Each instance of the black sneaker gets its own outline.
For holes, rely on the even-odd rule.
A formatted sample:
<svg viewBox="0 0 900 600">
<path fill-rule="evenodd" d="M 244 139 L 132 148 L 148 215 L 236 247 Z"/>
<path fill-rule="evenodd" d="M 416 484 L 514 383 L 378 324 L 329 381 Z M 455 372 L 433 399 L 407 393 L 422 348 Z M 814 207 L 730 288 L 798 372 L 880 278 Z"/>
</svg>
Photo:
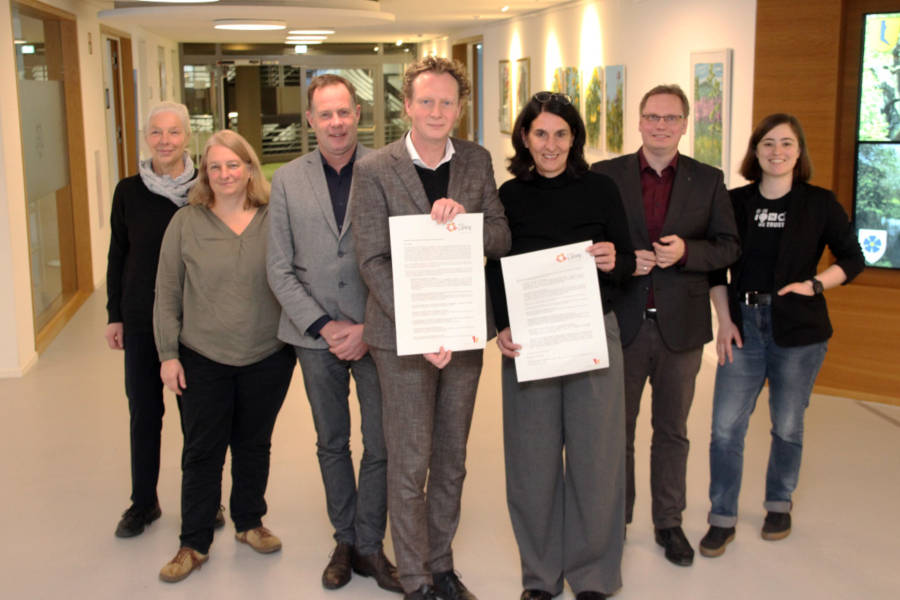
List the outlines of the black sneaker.
<svg viewBox="0 0 900 600">
<path fill-rule="evenodd" d="M 717 557 L 724 554 L 727 544 L 731 542 L 735 536 L 735 527 L 726 528 L 715 526 L 710 526 L 709 530 L 700 542 L 699 547 L 701 554 L 706 557 Z"/>
<path fill-rule="evenodd" d="M 133 537 L 142 533 L 146 526 L 150 524 L 161 516 L 161 511 L 158 502 L 153 505 L 154 506 L 142 508 L 133 505 L 126 510 L 118 524 L 115 533 L 116 537 L 125 538 Z"/>
<path fill-rule="evenodd" d="M 473 594 L 464 586 L 455 572 L 451 570 L 433 575 L 435 593 L 443 600 L 477 600 L 477 597 Z"/>
<path fill-rule="evenodd" d="M 791 517 L 790 513 L 773 512 L 769 511 L 766 515 L 761 534 L 763 539 L 771 541 L 781 540 L 789 535 L 791 531 Z"/>
</svg>

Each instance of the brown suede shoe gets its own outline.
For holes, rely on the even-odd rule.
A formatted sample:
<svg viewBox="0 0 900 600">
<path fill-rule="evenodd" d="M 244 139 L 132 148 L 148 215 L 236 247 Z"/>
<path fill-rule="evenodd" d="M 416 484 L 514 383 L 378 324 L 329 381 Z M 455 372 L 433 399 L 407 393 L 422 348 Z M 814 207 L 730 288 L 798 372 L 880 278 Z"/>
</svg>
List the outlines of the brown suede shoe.
<svg viewBox="0 0 900 600">
<path fill-rule="evenodd" d="M 374 577 L 378 586 L 385 590 L 397 593 L 403 593 L 403 589 L 397 578 L 396 567 L 391 563 L 382 550 L 366 555 L 362 555 L 354 550 L 352 558 L 352 566 L 353 572 L 365 577 Z"/>
<path fill-rule="evenodd" d="M 278 551 L 283 547 L 280 539 L 264 526 L 260 526 L 253 529 L 241 532 L 237 532 L 235 536 L 238 541 L 247 544 L 258 552 L 266 554 Z"/>
<path fill-rule="evenodd" d="M 200 568 L 208 559 L 208 554 L 202 554 L 191 548 L 187 547 L 181 547 L 173 559 L 160 570 L 159 577 L 162 581 L 172 583 L 180 581 L 186 578 L 193 571 Z"/>
</svg>

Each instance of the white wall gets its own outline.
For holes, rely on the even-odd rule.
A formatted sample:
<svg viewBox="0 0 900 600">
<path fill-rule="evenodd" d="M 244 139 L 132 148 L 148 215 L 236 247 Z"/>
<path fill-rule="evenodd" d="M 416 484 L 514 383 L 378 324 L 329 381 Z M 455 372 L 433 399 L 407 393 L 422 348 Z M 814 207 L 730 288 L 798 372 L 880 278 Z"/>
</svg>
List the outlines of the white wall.
<svg viewBox="0 0 900 600">
<path fill-rule="evenodd" d="M 15 93 L 0 94 L 0 223 L 0 377 L 21 375 L 36 359 L 34 339 L 22 155 L 23 142 L 19 122 L 18 100 Z M 94 286 L 102 285 L 105 280 L 106 259 L 109 237 L 109 213 L 112 191 L 109 187 L 102 81 L 102 47 L 98 11 L 110 7 L 111 3 L 86 0 L 46 0 L 46 4 L 71 13 L 76 16 L 84 130 L 84 150 L 87 167 L 87 184 Z M 156 64 L 157 46 L 163 46 L 169 66 L 168 99 L 180 98 L 180 73 L 171 62 L 171 49 L 177 50 L 176 43 L 135 28 L 124 32 L 131 34 L 136 63 L 138 44 L 143 40 L 148 50 L 148 69 L 139 68 L 138 91 L 142 111 L 159 99 Z M 7 3 L 0 12 L 0 89 L 9 91 L 17 89 L 10 9 Z"/>
<path fill-rule="evenodd" d="M 752 129 L 752 96 L 756 9 L 756 0 L 678 0 L 606 0 L 590 2 L 576 2 L 477 29 L 455 32 L 450 41 L 480 34 L 484 37 L 484 89 L 485 145 L 492 155 L 498 183 L 509 178 L 504 159 L 513 153 L 508 134 L 501 134 L 497 117 L 499 102 L 498 60 L 531 57 L 531 92 L 550 88 L 553 69 L 562 66 L 579 66 L 582 70 L 582 81 L 594 66 L 625 65 L 626 79 L 625 92 L 624 153 L 634 152 L 639 148 L 638 109 L 641 97 L 648 90 L 659 83 L 677 83 L 690 95 L 690 52 L 733 48 L 732 118 L 729 171 L 731 187 L 743 181 L 736 172 Z M 682 153 L 690 154 L 689 135 L 684 135 L 679 148 Z M 588 150 L 588 162 L 608 157 L 604 153 Z"/>
</svg>

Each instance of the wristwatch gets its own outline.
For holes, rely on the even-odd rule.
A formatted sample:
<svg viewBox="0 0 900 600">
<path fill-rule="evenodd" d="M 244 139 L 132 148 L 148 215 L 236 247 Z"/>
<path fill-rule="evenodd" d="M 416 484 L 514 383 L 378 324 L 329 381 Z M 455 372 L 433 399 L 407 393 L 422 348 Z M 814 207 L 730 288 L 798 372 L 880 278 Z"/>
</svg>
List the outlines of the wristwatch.
<svg viewBox="0 0 900 600">
<path fill-rule="evenodd" d="M 813 295 L 821 295 L 824 291 L 824 287 L 821 281 L 814 277 L 808 281 L 810 281 L 812 285 Z"/>
</svg>

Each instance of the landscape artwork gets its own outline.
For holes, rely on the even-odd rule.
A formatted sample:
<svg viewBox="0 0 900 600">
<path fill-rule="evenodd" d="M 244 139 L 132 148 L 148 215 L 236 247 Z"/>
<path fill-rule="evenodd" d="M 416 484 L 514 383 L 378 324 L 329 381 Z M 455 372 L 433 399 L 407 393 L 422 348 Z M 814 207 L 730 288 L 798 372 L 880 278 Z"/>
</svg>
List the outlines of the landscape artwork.
<svg viewBox="0 0 900 600">
<path fill-rule="evenodd" d="M 590 77 L 585 88 L 585 112 L 584 116 L 586 131 L 586 145 L 591 148 L 602 149 L 602 139 L 601 135 L 603 119 L 603 81 L 604 71 L 602 65 L 592 68 Z"/>
<path fill-rule="evenodd" d="M 577 67 L 559 67 L 554 72 L 553 82 L 551 87 L 551 91 L 567 95 L 575 108 L 580 111 L 581 107 L 580 96 L 581 86 L 580 73 Z"/>
<path fill-rule="evenodd" d="M 606 149 L 608 153 L 621 154 L 623 150 L 624 109 L 625 87 L 625 65 L 612 65 L 606 67 Z"/>
<path fill-rule="evenodd" d="M 691 122 L 692 156 L 697 160 L 724 170 L 726 185 L 728 181 L 728 154 L 730 131 L 731 49 L 722 51 L 691 53 L 691 76 L 692 86 L 691 101 L 693 106 Z"/>
<path fill-rule="evenodd" d="M 513 109 L 512 105 L 513 99 L 512 93 L 511 70 L 511 64 L 509 60 L 499 60 L 499 126 L 501 133 L 511 133 L 513 122 Z"/>
</svg>

